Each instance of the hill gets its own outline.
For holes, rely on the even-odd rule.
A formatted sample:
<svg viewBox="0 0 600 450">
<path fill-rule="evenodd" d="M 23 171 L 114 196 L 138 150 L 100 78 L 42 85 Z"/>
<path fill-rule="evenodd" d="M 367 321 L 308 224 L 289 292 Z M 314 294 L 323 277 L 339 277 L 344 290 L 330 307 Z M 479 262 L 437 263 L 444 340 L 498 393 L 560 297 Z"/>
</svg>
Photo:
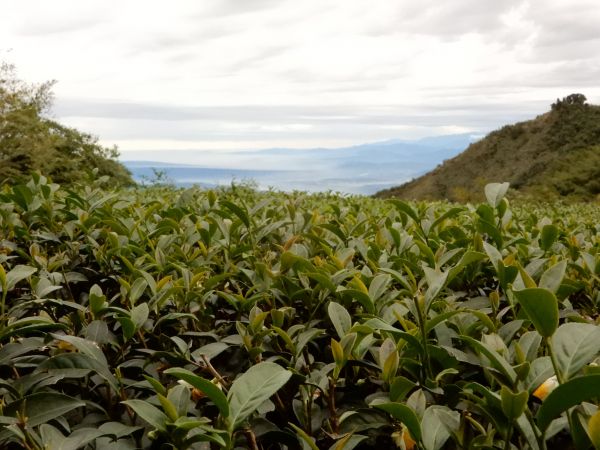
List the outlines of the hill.
<svg viewBox="0 0 600 450">
<path fill-rule="evenodd" d="M 552 104 L 551 110 L 531 120 L 505 126 L 471 145 L 463 152 L 422 176 L 397 187 L 378 192 L 377 197 L 399 197 L 409 199 L 448 199 L 454 201 L 480 200 L 483 186 L 489 182 L 508 181 L 513 189 L 527 197 L 553 199 L 564 197 L 579 200 L 592 200 L 600 194 L 600 106 L 588 104 L 583 94 L 572 94 Z"/>
<path fill-rule="evenodd" d="M 96 137 L 62 125 L 49 117 L 53 94 L 51 90 L 53 82 L 49 82 L 38 85 L 31 85 L 20 80 L 16 76 L 14 66 L 0 61 L 0 183 L 17 183 L 29 178 L 32 172 L 37 171 L 50 176 L 54 182 L 67 184 L 88 179 L 91 170 L 97 169 L 95 177 L 107 176 L 110 184 L 128 185 L 133 183 L 130 173 L 117 159 L 118 155 L 116 148 L 107 148 L 100 145 Z"/>
</svg>

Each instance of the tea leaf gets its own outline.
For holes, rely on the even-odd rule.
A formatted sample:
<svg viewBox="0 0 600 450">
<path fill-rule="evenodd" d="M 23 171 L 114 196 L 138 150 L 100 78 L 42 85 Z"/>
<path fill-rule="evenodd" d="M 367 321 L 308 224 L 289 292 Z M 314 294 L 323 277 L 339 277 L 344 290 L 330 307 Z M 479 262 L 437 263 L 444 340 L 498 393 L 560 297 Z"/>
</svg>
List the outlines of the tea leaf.
<svg viewBox="0 0 600 450">
<path fill-rule="evenodd" d="M 397 420 L 405 425 L 411 434 L 417 441 L 421 441 L 423 435 L 420 421 L 414 411 L 404 404 L 395 402 L 385 402 L 381 403 L 377 402 L 370 405 L 371 406 L 380 409 L 388 413 Z M 427 429 L 427 433 L 429 433 L 431 429 Z"/>
<path fill-rule="evenodd" d="M 219 410 L 223 417 L 229 417 L 230 413 L 230 407 L 227 398 L 217 386 L 211 382 L 185 369 L 177 368 L 170 368 L 164 371 L 167 374 L 174 376 L 183 380 L 204 393 L 212 400 Z"/>
<path fill-rule="evenodd" d="M 63 394 L 54 392 L 48 392 L 46 393 L 36 393 L 26 396 L 19 400 L 8 404 L 3 411 L 3 415 L 12 417 L 16 417 L 17 413 L 22 413 L 27 419 L 27 423 L 31 428 L 53 420 L 74 409 L 85 406 L 85 402 Z"/>
<path fill-rule="evenodd" d="M 518 291 L 515 291 L 514 293 L 523 309 L 540 335 L 544 337 L 550 337 L 557 329 L 559 320 L 558 313 L 558 302 L 554 294 L 546 288 L 529 288 Z"/>
<path fill-rule="evenodd" d="M 569 379 L 574 375 L 582 368 L 596 357 L 600 351 L 600 326 L 582 323 L 567 323 L 560 326 L 552 338 L 553 347 L 560 370 L 565 379 Z"/>
<path fill-rule="evenodd" d="M 251 368 L 234 381 L 228 394 L 227 398 L 229 402 L 230 411 L 229 420 L 229 429 L 234 430 L 254 412 L 260 405 L 274 394 L 288 381 L 292 374 L 278 365 L 270 362 L 261 362 Z"/>
<path fill-rule="evenodd" d="M 332 322 L 337 333 L 340 338 L 343 338 L 350 329 L 352 325 L 351 317 L 347 310 L 343 306 L 339 304 L 334 302 L 330 302 L 328 308 L 328 313 L 329 317 Z"/>
<path fill-rule="evenodd" d="M 157 408 L 145 401 L 133 399 L 135 400 L 128 400 L 120 402 L 129 407 L 144 420 L 158 430 L 165 431 L 168 420 L 168 417 Z"/>
<path fill-rule="evenodd" d="M 584 401 L 590 400 L 594 398 L 600 397 L 600 375 L 587 375 L 572 379 L 554 389 L 545 399 L 537 414 L 537 423 L 541 430 L 546 430 L 552 421 L 562 413 L 570 408 L 579 404 Z"/>
</svg>

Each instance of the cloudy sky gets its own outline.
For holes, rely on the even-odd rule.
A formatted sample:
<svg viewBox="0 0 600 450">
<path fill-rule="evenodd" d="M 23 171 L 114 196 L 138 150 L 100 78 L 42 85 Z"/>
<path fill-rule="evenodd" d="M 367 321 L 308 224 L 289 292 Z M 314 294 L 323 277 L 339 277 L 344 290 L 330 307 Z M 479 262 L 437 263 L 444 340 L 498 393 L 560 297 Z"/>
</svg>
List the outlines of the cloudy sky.
<svg viewBox="0 0 600 450">
<path fill-rule="evenodd" d="M 97 134 L 105 144 L 117 144 L 125 156 L 150 150 L 189 149 L 231 150 L 276 147 L 300 147 L 341 146 L 395 138 L 410 139 L 426 136 L 466 132 L 481 133 L 546 111 L 553 100 L 577 91 L 585 94 L 590 102 L 600 103 L 600 4 L 595 0 L 454 0 L 450 1 L 430 0 L 178 0 L 173 2 L 93 0 L 23 0 L 4 3 L 0 20 L 0 58 L 15 63 L 20 77 L 32 81 L 57 80 L 54 114 L 63 122 Z"/>
</svg>

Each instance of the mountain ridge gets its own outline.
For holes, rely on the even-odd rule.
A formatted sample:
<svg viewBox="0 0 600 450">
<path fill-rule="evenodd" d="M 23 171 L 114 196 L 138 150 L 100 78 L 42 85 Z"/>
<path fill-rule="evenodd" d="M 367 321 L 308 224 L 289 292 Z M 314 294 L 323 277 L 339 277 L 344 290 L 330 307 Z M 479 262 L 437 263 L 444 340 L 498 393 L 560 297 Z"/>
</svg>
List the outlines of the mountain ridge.
<svg viewBox="0 0 600 450">
<path fill-rule="evenodd" d="M 163 173 L 177 185 L 204 184 L 229 184 L 232 180 L 253 179 L 261 189 L 273 188 L 287 190 L 328 191 L 353 194 L 371 195 L 378 191 L 426 172 L 444 159 L 453 156 L 472 141 L 472 134 L 462 134 L 430 137 L 412 141 L 396 139 L 336 148 L 290 149 L 275 148 L 251 151 L 233 151 L 225 152 L 193 150 L 179 150 L 134 155 L 143 160 L 131 160 L 124 153 L 121 160 L 139 182 L 154 178 L 154 169 Z"/>
<path fill-rule="evenodd" d="M 435 200 L 444 199 L 461 202 L 482 200 L 483 187 L 488 183 L 508 181 L 514 191 L 525 197 L 550 199 L 565 198 L 580 200 L 594 200 L 600 193 L 600 106 L 588 104 L 583 94 L 572 94 L 551 104 L 551 110 L 530 120 L 504 126 L 470 145 L 461 153 L 445 161 L 429 172 L 401 185 L 375 193 L 377 197 L 397 197 L 415 200 Z"/>
</svg>

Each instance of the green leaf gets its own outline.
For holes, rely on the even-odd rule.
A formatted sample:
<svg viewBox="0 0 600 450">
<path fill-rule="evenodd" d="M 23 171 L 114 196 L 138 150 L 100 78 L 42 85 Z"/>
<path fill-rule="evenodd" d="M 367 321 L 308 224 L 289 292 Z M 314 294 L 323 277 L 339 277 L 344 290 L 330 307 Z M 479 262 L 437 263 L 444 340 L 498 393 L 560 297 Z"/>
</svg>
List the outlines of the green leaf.
<svg viewBox="0 0 600 450">
<path fill-rule="evenodd" d="M 374 277 L 369 286 L 368 293 L 373 302 L 376 302 L 379 298 L 383 296 L 391 281 L 391 276 L 387 274 L 381 274 Z"/>
<path fill-rule="evenodd" d="M 6 272 L 2 264 L 0 264 L 0 291 L 7 291 L 7 277 Z"/>
<path fill-rule="evenodd" d="M 505 386 L 502 386 L 501 391 L 501 406 L 504 413 L 509 421 L 515 420 L 522 415 L 527 405 L 528 395 L 528 391 L 522 391 L 518 393 L 513 393 L 510 389 Z"/>
<path fill-rule="evenodd" d="M 347 360 L 344 354 L 344 350 L 339 342 L 332 338 L 330 342 L 333 359 L 334 359 L 335 367 L 333 375 L 334 378 L 337 379 L 339 375 Z"/>
<path fill-rule="evenodd" d="M 350 315 L 347 310 L 343 306 L 333 301 L 329 303 L 328 310 L 328 314 L 339 337 L 343 338 L 352 326 L 352 320 Z"/>
<path fill-rule="evenodd" d="M 188 370 L 179 368 L 171 368 L 164 371 L 165 374 L 168 374 L 181 379 L 198 389 L 208 396 L 218 409 L 223 417 L 228 417 L 230 414 L 230 407 L 227 399 L 221 390 L 213 383 L 199 376 Z"/>
<path fill-rule="evenodd" d="M 51 335 L 56 339 L 64 341 L 69 343 L 75 347 L 78 351 L 85 355 L 89 356 L 95 360 L 107 366 L 108 364 L 105 356 L 101 349 L 95 342 L 75 336 L 65 335 L 61 335 L 52 333 Z"/>
<path fill-rule="evenodd" d="M 385 381 L 389 383 L 393 380 L 393 378 L 396 374 L 399 364 L 399 355 L 397 351 L 393 351 L 393 352 L 389 354 L 385 361 L 383 365 L 382 376 Z"/>
<path fill-rule="evenodd" d="M 525 288 L 534 288 L 538 287 L 534 280 L 528 272 L 519 264 L 518 267 L 519 273 L 523 282 Z"/>
<path fill-rule="evenodd" d="M 420 352 L 423 351 L 423 347 L 420 341 L 413 335 L 396 328 L 389 324 L 378 318 L 374 318 L 366 321 L 363 325 L 377 331 L 384 331 L 389 332 L 394 334 L 405 340 Z"/>
<path fill-rule="evenodd" d="M 600 351 L 600 327 L 596 325 L 581 323 L 567 323 L 560 326 L 552 338 L 552 344 L 560 371 L 565 379 L 569 379 L 574 375 L 582 368 L 596 357 Z"/>
<path fill-rule="evenodd" d="M 540 235 L 540 246 L 543 250 L 548 251 L 552 246 L 558 237 L 559 233 L 559 229 L 554 225 L 548 224 L 543 226 Z"/>
<path fill-rule="evenodd" d="M 423 435 L 423 445 L 426 450 L 440 450 L 452 434 L 458 430 L 460 423 L 460 414 L 444 406 L 435 405 L 428 407 L 425 411 L 421 424 L 422 429 L 426 431 Z"/>
<path fill-rule="evenodd" d="M 164 412 L 170 420 L 172 422 L 176 421 L 179 416 L 176 406 L 172 403 L 170 399 L 160 394 L 156 394 L 160 402 Z"/>
<path fill-rule="evenodd" d="M 292 340 L 288 334 L 285 331 L 278 327 L 273 325 L 271 328 L 282 338 L 287 348 L 291 353 L 295 353 L 295 346 Z"/>
<path fill-rule="evenodd" d="M 85 334 L 86 339 L 94 342 L 98 344 L 105 344 L 109 342 L 111 338 L 111 334 L 105 321 L 99 320 L 94 320 L 86 327 Z"/>
<path fill-rule="evenodd" d="M 423 434 L 420 421 L 414 411 L 406 405 L 402 403 L 392 402 L 387 402 L 379 403 L 375 402 L 370 404 L 370 406 L 380 409 L 388 413 L 397 420 L 403 423 L 408 429 L 412 437 L 421 442 Z M 426 433 L 430 433 L 428 429 Z"/>
<path fill-rule="evenodd" d="M 0 340 L 4 340 L 9 337 L 17 335 L 16 336 L 22 337 L 28 334 L 33 333 L 39 334 L 40 331 L 46 333 L 49 331 L 55 331 L 61 329 L 66 329 L 67 325 L 60 323 L 54 323 L 50 318 L 43 316 L 30 316 L 10 323 L 10 324 L 0 331 Z"/>
<path fill-rule="evenodd" d="M 119 438 L 130 435 L 136 431 L 142 429 L 142 427 L 132 426 L 126 425 L 119 422 L 104 422 L 99 428 L 103 435 L 110 435 Z"/>
<path fill-rule="evenodd" d="M 129 294 L 129 298 L 131 305 L 134 305 L 139 298 L 141 297 L 148 285 L 147 281 L 144 278 L 140 277 L 133 282 Z"/>
<path fill-rule="evenodd" d="M 466 210 L 464 207 L 453 207 L 441 215 L 432 223 L 430 229 L 434 229 L 439 225 L 445 220 L 449 218 L 457 216 L 460 213 Z"/>
<path fill-rule="evenodd" d="M 19 356 L 27 353 L 33 350 L 37 350 L 42 345 L 42 341 L 37 338 L 27 338 L 16 342 L 12 342 L 4 345 L 0 348 L 0 366 L 10 364 L 14 359 Z"/>
<path fill-rule="evenodd" d="M 90 290 L 89 296 L 89 300 L 90 310 L 95 317 L 105 306 L 106 302 L 106 298 L 103 294 L 101 288 L 95 283 Z"/>
<path fill-rule="evenodd" d="M 221 200 L 220 204 L 235 214 L 242 222 L 246 227 L 250 227 L 250 221 L 249 216 L 246 210 L 229 201 Z"/>
<path fill-rule="evenodd" d="M 546 430 L 552 421 L 565 411 L 572 407 L 589 400 L 600 397 L 600 374 L 583 376 L 572 379 L 556 387 L 544 400 L 536 416 L 538 425 L 541 430 Z"/>
<path fill-rule="evenodd" d="M 337 287 L 334 285 L 329 276 L 323 273 L 315 272 L 305 273 L 306 277 L 307 276 L 311 279 L 317 282 L 322 288 L 327 289 L 332 293 L 336 291 Z"/>
<path fill-rule="evenodd" d="M 229 428 L 232 432 L 235 429 L 259 407 L 262 403 L 268 399 L 284 385 L 292 375 L 289 371 L 274 363 L 268 362 L 261 362 L 251 368 L 234 381 L 228 394 L 228 398 L 230 410 Z"/>
<path fill-rule="evenodd" d="M 416 386 L 416 383 L 405 377 L 401 376 L 397 376 L 391 384 L 390 387 L 390 399 L 394 402 L 398 402 L 402 401 L 407 394 Z"/>
<path fill-rule="evenodd" d="M 459 309 L 442 313 L 428 320 L 427 321 L 425 326 L 426 334 L 429 334 L 436 326 L 454 316 L 461 314 L 471 314 L 477 317 L 482 324 L 490 331 L 494 331 L 495 329 L 493 322 L 483 312 L 478 310 L 464 309 Z"/>
<path fill-rule="evenodd" d="M 168 393 L 167 397 L 172 403 L 175 407 L 179 417 L 183 417 L 187 416 L 190 403 L 190 391 L 188 387 L 181 385 L 177 385 L 170 389 Z"/>
<path fill-rule="evenodd" d="M 84 370 L 93 370 L 107 382 L 114 392 L 119 392 L 119 384 L 114 376 L 110 371 L 110 366 L 105 362 L 99 361 L 90 356 L 77 352 L 72 353 L 65 353 L 56 355 L 41 362 L 37 369 L 60 370 L 67 370 L 78 369 L 80 373 Z"/>
<path fill-rule="evenodd" d="M 8 405 L 4 408 L 3 414 L 15 418 L 18 412 L 23 412 L 29 426 L 34 427 L 58 418 L 64 414 L 76 408 L 85 406 L 84 402 L 78 399 L 63 394 L 50 392 L 46 393 L 35 393 L 24 397 Z"/>
<path fill-rule="evenodd" d="M 17 265 L 6 274 L 6 281 L 0 285 L 4 288 L 3 285 L 6 284 L 6 290 L 11 291 L 16 285 L 20 281 L 29 277 L 34 274 L 38 270 L 34 267 L 23 265 Z"/>
<path fill-rule="evenodd" d="M 146 381 L 150 384 L 157 394 L 167 395 L 167 391 L 165 387 L 157 380 L 156 379 L 144 374 L 143 376 Z"/>
<path fill-rule="evenodd" d="M 564 277 L 567 266 L 567 260 L 563 260 L 547 269 L 542 275 L 539 283 L 539 287 L 547 289 L 555 294 L 558 290 L 561 284 Z"/>
<path fill-rule="evenodd" d="M 369 295 L 357 289 L 345 289 L 338 292 L 346 298 L 350 298 L 350 299 L 355 300 L 360 304 L 361 304 L 365 311 L 370 314 L 375 314 L 375 307 Z"/>
<path fill-rule="evenodd" d="M 410 205 L 403 201 L 395 199 L 393 199 L 389 201 L 395 205 L 397 209 L 407 215 L 412 219 L 413 219 L 415 223 L 420 223 L 419 216 L 417 213 Z"/>
<path fill-rule="evenodd" d="M 123 335 L 126 341 L 132 338 L 135 333 L 136 329 L 135 323 L 128 317 L 124 316 L 115 317 L 120 324 L 122 329 Z"/>
<path fill-rule="evenodd" d="M 351 450 L 355 448 L 358 444 L 367 438 L 367 436 L 359 435 L 348 433 L 329 447 L 329 450 Z"/>
<path fill-rule="evenodd" d="M 290 422 L 289 421 L 288 426 L 289 424 L 296 433 L 299 439 L 301 439 L 301 443 L 306 443 L 304 444 L 308 445 L 311 450 L 319 450 L 319 448 L 316 444 L 314 438 L 310 436 L 303 430 L 294 424 Z"/>
<path fill-rule="evenodd" d="M 73 431 L 67 438 L 57 429 L 51 425 L 47 424 L 42 424 L 39 429 L 41 437 L 45 447 L 51 450 L 77 450 L 98 437 L 104 434 L 96 428 L 80 428 Z"/>
<path fill-rule="evenodd" d="M 132 309 L 130 315 L 131 320 L 134 324 L 136 329 L 142 328 L 148 318 L 149 314 L 149 308 L 147 303 L 141 303 Z"/>
<path fill-rule="evenodd" d="M 499 269 L 499 265 L 503 264 L 502 260 L 502 256 L 500 252 L 497 248 L 486 242 L 483 242 L 483 246 L 486 253 L 492 264 L 497 272 Z"/>
<path fill-rule="evenodd" d="M 544 288 L 528 288 L 518 291 L 513 291 L 518 301 L 540 335 L 544 337 L 550 337 L 557 330 L 559 319 L 558 306 L 558 302 L 554 294 L 550 291 Z"/>
<path fill-rule="evenodd" d="M 600 450 L 600 411 L 598 411 L 589 419 L 588 426 L 588 434 L 590 439 L 596 450 Z"/>
<path fill-rule="evenodd" d="M 449 272 L 442 272 L 436 271 L 425 266 L 424 269 L 428 284 L 428 288 L 425 294 L 426 311 L 428 310 L 430 305 L 440 293 L 444 287 L 446 283 Z"/>
<path fill-rule="evenodd" d="M 448 275 L 446 282 L 448 285 L 459 273 L 463 272 L 464 268 L 473 263 L 485 259 L 486 254 L 480 252 L 468 251 L 464 253 L 464 254 L 455 266 L 450 269 Z"/>
<path fill-rule="evenodd" d="M 472 347 L 489 359 L 493 368 L 501 373 L 513 384 L 517 378 L 517 374 L 509 363 L 496 351 L 485 344 L 470 337 L 461 335 L 459 338 L 467 343 Z"/>
<path fill-rule="evenodd" d="M 144 420 L 157 429 L 161 431 L 166 431 L 166 425 L 168 421 L 168 417 L 162 412 L 159 409 L 145 401 L 134 399 L 120 402 L 129 407 Z"/>
<path fill-rule="evenodd" d="M 499 205 L 501 201 L 507 193 L 509 186 L 508 181 L 503 183 L 491 183 L 486 185 L 484 189 L 486 198 L 489 205 L 495 208 Z"/>
</svg>

